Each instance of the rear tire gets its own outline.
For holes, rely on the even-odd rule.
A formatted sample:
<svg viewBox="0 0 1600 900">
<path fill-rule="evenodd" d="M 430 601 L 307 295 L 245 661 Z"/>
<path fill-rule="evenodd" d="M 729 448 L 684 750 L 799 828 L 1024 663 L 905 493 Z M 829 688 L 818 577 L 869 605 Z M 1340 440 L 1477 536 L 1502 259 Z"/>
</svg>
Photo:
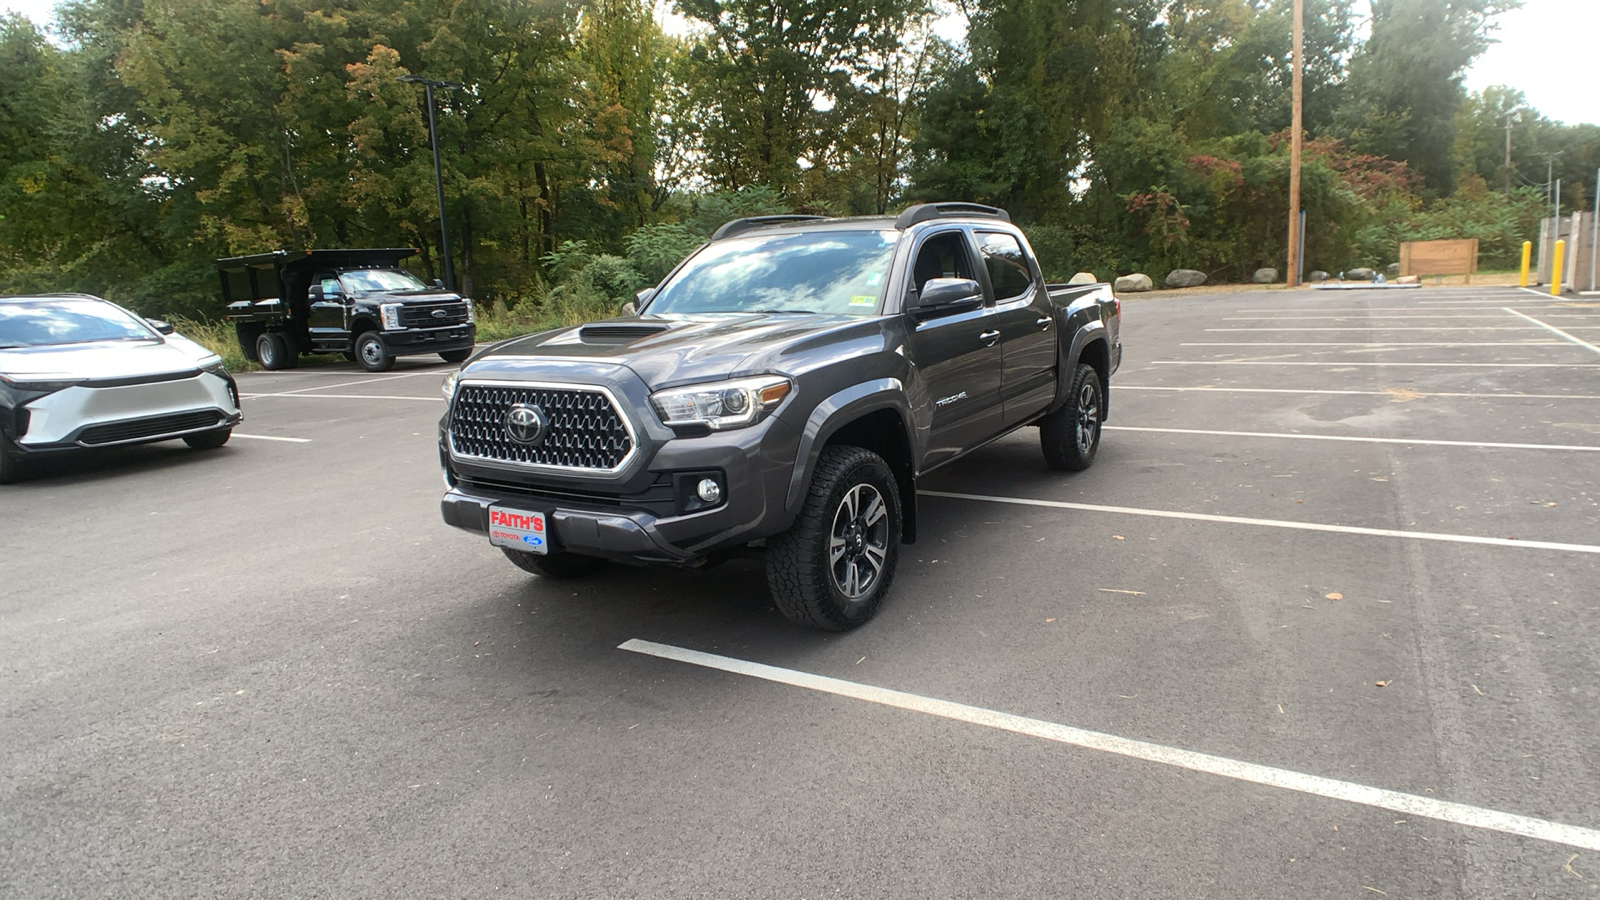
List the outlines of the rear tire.
<svg viewBox="0 0 1600 900">
<path fill-rule="evenodd" d="M 554 580 L 568 580 L 591 574 L 603 567 L 606 560 L 596 557 L 586 556 L 565 551 L 558 551 L 547 554 L 534 554 L 502 548 L 502 552 L 511 562 L 524 571 Z"/>
<path fill-rule="evenodd" d="M 802 511 L 789 531 L 768 541 L 767 566 L 769 587 L 778 610 L 795 623 L 824 630 L 845 631 L 863 624 L 876 614 L 890 588 L 897 563 L 902 527 L 902 507 L 897 482 L 887 463 L 878 455 L 858 446 L 831 446 L 820 455 Z"/>
<path fill-rule="evenodd" d="M 297 355 L 288 339 L 282 333 L 268 332 L 258 336 L 256 343 L 256 351 L 259 362 L 267 370 L 282 370 L 294 367 L 297 362 Z"/>
<path fill-rule="evenodd" d="M 354 350 L 358 364 L 368 372 L 384 372 L 394 365 L 394 356 L 389 354 L 379 334 L 373 330 L 362 334 L 357 340 Z"/>
<path fill-rule="evenodd" d="M 1101 423 L 1105 406 L 1102 384 L 1098 372 L 1091 366 L 1083 364 L 1077 367 L 1066 405 L 1045 417 L 1040 423 L 1040 442 L 1047 464 L 1055 470 L 1080 471 L 1091 467 L 1097 451 L 1102 429 Z"/>
<path fill-rule="evenodd" d="M 468 349 L 445 351 L 440 352 L 439 355 L 445 362 L 452 363 L 461 363 L 471 355 L 472 351 L 469 347 Z"/>
<path fill-rule="evenodd" d="M 183 440 L 191 448 L 197 450 L 210 450 L 219 448 L 225 445 L 231 436 L 232 427 L 183 436 Z"/>
</svg>

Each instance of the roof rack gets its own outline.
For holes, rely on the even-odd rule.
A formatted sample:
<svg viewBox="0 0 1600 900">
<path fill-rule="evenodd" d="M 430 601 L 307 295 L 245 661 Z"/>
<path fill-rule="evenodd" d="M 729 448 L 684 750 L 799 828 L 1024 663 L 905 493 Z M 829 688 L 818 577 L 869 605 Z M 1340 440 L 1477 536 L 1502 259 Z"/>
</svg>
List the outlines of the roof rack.
<svg viewBox="0 0 1600 900">
<path fill-rule="evenodd" d="M 1011 221 L 1008 213 L 1003 209 L 974 203 L 956 202 L 942 202 L 912 205 L 899 215 L 895 223 L 896 228 L 903 230 L 921 222 L 947 217 L 981 217 L 996 218 L 1007 222 Z"/>
<path fill-rule="evenodd" d="M 731 221 L 721 226 L 712 236 L 713 241 L 736 235 L 755 228 L 784 223 L 807 221 L 820 221 L 829 217 L 814 215 L 784 214 L 786 215 L 770 215 L 742 218 Z"/>
</svg>

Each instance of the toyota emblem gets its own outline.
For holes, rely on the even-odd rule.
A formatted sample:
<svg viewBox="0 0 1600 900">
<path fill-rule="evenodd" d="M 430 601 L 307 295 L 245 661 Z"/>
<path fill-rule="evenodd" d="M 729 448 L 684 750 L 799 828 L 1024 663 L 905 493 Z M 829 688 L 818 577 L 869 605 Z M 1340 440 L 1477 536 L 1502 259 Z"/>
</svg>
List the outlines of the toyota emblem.
<svg viewBox="0 0 1600 900">
<path fill-rule="evenodd" d="M 541 408 L 535 405 L 519 403 L 510 407 L 505 417 L 505 428 L 508 435 L 515 442 L 526 445 L 537 445 L 547 433 L 548 418 Z"/>
</svg>

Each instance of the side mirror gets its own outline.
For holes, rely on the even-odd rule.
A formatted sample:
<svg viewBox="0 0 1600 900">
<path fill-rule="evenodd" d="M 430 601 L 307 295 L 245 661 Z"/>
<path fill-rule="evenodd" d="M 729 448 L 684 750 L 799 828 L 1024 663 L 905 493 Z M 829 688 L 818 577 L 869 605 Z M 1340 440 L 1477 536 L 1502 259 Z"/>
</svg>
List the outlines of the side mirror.
<svg viewBox="0 0 1600 900">
<path fill-rule="evenodd" d="M 323 288 L 320 284 L 314 284 L 308 288 L 308 300 L 311 302 L 323 302 L 326 298 Z"/>
<path fill-rule="evenodd" d="M 145 321 L 160 334 L 167 335 L 175 334 L 175 327 L 166 321 L 146 317 Z"/>
<path fill-rule="evenodd" d="M 445 286 L 441 278 L 434 278 L 431 283 L 432 287 L 438 290 L 444 290 Z"/>
<path fill-rule="evenodd" d="M 637 291 L 635 297 L 635 304 L 636 308 L 644 308 L 654 296 L 657 291 L 657 287 L 649 287 Z"/>
<path fill-rule="evenodd" d="M 925 283 L 914 306 L 909 306 L 908 311 L 922 319 L 978 309 L 983 305 L 982 287 L 976 280 L 959 278 L 933 278 Z"/>
</svg>

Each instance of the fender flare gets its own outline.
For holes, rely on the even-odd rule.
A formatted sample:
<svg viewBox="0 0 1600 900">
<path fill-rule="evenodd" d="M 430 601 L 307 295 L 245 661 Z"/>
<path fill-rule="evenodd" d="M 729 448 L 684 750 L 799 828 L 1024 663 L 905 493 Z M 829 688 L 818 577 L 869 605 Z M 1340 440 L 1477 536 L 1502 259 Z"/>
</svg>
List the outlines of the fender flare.
<svg viewBox="0 0 1600 900">
<path fill-rule="evenodd" d="M 844 426 L 867 415 L 889 409 L 899 415 L 904 431 L 903 437 L 910 456 L 899 466 L 891 459 L 890 466 L 895 469 L 900 489 L 903 520 L 902 543 L 914 543 L 916 531 L 916 501 L 915 478 L 917 448 L 912 429 L 912 421 L 903 383 L 899 378 L 887 377 L 868 381 L 842 389 L 817 404 L 802 427 L 795 463 L 784 502 L 785 509 L 793 514 L 800 511 L 812 478 L 819 449 Z"/>
<path fill-rule="evenodd" d="M 1109 332 L 1103 322 L 1097 319 L 1086 324 L 1074 333 L 1070 345 L 1061 347 L 1061 357 L 1058 371 L 1056 399 L 1050 407 L 1051 413 L 1068 403 L 1073 377 L 1084 352 L 1094 341 L 1105 343 L 1109 360 L 1110 346 Z M 1109 410 L 1109 372 L 1102 374 L 1102 398 L 1103 408 L 1102 421 L 1107 417 Z"/>
</svg>

